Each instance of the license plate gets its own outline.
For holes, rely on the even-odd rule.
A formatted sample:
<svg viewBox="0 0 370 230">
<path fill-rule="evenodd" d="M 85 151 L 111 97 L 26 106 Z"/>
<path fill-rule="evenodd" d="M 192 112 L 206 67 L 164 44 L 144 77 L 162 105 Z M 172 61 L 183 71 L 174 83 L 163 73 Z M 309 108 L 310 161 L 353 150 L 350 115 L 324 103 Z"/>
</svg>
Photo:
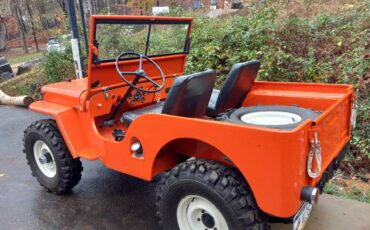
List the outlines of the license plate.
<svg viewBox="0 0 370 230">
<path fill-rule="evenodd" d="M 295 216 L 293 220 L 293 230 L 303 230 L 305 226 L 311 212 L 312 208 L 312 204 L 305 202 Z"/>
</svg>

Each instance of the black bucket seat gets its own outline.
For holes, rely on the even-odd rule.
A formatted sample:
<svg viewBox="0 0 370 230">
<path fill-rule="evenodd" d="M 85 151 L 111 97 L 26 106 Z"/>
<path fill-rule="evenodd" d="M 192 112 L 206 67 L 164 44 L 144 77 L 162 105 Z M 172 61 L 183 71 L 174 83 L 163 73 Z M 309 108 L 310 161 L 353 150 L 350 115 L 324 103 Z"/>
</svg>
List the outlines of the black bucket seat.
<svg viewBox="0 0 370 230">
<path fill-rule="evenodd" d="M 128 127 L 134 119 L 141 115 L 151 113 L 159 113 L 180 116 L 198 118 L 204 117 L 216 79 L 216 74 L 214 70 L 207 70 L 207 71 L 185 76 L 177 77 L 174 82 L 168 94 L 167 99 L 163 102 L 161 102 L 132 111 L 129 111 L 122 114 L 121 121 Z"/>
<path fill-rule="evenodd" d="M 209 102 L 207 111 L 206 115 L 210 117 L 216 117 L 226 112 L 231 109 L 239 108 L 250 90 L 257 76 L 259 69 L 261 63 L 257 60 L 253 60 L 247 62 L 235 64 L 233 66 L 221 89 L 221 90 L 214 89 L 212 92 L 211 98 Z"/>
</svg>

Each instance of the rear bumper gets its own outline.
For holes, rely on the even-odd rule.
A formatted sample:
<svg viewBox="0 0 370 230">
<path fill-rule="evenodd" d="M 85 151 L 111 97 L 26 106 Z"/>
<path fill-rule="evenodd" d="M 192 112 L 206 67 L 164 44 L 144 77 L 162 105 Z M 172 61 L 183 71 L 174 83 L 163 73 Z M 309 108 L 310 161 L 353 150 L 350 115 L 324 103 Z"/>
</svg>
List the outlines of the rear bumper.
<svg viewBox="0 0 370 230">
<path fill-rule="evenodd" d="M 320 180 L 316 185 L 320 190 L 320 193 L 322 193 L 325 185 L 333 176 L 335 171 L 339 168 L 341 162 L 348 150 L 350 145 L 350 142 L 347 142 L 338 155 L 334 158 L 326 169 L 323 173 L 323 175 Z"/>
<path fill-rule="evenodd" d="M 324 172 L 320 180 L 316 185 L 317 189 L 318 187 L 320 191 L 320 193 L 322 193 L 326 183 L 333 177 L 334 173 L 339 167 L 342 160 L 347 152 L 351 143 L 347 142 L 340 152 L 331 162 Z M 289 224 L 294 222 L 293 221 L 295 214 L 291 217 L 287 218 L 283 218 L 271 216 L 270 217 L 269 221 L 272 223 L 285 223 Z"/>
</svg>

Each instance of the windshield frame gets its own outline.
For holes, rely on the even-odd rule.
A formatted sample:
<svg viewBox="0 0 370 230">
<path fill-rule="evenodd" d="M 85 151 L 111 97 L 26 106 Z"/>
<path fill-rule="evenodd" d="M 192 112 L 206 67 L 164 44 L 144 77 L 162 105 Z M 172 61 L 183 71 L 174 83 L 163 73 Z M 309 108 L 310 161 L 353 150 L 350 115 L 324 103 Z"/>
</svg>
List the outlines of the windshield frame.
<svg viewBox="0 0 370 230">
<path fill-rule="evenodd" d="M 148 29 L 146 41 L 145 55 L 149 57 L 156 57 L 173 55 L 182 54 L 189 54 L 190 46 L 190 40 L 191 40 L 190 36 L 191 32 L 192 20 L 186 20 L 188 18 L 183 18 L 185 20 L 167 19 L 164 18 L 162 19 L 155 18 L 145 19 L 100 19 L 95 19 L 94 27 L 93 42 L 95 47 L 99 48 L 99 44 L 96 38 L 97 32 L 97 24 L 112 24 L 135 25 L 148 25 Z M 181 52 L 170 53 L 151 55 L 146 55 L 148 54 L 150 42 L 152 25 L 188 25 L 183 51 Z M 93 63 L 111 62 L 116 60 L 116 57 L 112 58 L 108 58 L 100 59 L 98 55 L 93 57 Z M 138 59 L 136 58 L 132 58 L 128 57 L 121 60 L 125 60 Z M 121 51 L 124 52 L 126 51 Z"/>
</svg>

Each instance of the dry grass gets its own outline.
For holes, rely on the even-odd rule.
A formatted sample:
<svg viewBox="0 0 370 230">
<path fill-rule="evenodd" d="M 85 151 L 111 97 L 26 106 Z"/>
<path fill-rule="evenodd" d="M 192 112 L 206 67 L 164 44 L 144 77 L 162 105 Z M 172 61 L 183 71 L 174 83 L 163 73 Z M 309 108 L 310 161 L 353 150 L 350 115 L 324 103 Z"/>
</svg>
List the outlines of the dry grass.
<svg viewBox="0 0 370 230">
<path fill-rule="evenodd" d="M 36 67 L 30 71 L 19 76 L 17 76 L 9 80 L 0 83 L 0 89 L 4 91 L 7 94 L 11 96 L 23 95 L 27 95 L 32 97 L 37 100 L 42 98 L 41 97 L 40 90 L 42 86 L 46 84 L 47 82 L 45 78 L 42 74 L 40 74 L 39 68 Z"/>
<path fill-rule="evenodd" d="M 354 176 L 349 178 L 344 176 L 341 172 L 337 172 L 333 179 L 327 184 L 324 190 L 326 193 L 346 198 L 360 201 L 370 203 L 370 184 L 368 180 L 370 178 L 370 174 L 364 175 L 363 174 L 364 178 L 367 178 L 367 181 L 358 178 Z"/>
</svg>

